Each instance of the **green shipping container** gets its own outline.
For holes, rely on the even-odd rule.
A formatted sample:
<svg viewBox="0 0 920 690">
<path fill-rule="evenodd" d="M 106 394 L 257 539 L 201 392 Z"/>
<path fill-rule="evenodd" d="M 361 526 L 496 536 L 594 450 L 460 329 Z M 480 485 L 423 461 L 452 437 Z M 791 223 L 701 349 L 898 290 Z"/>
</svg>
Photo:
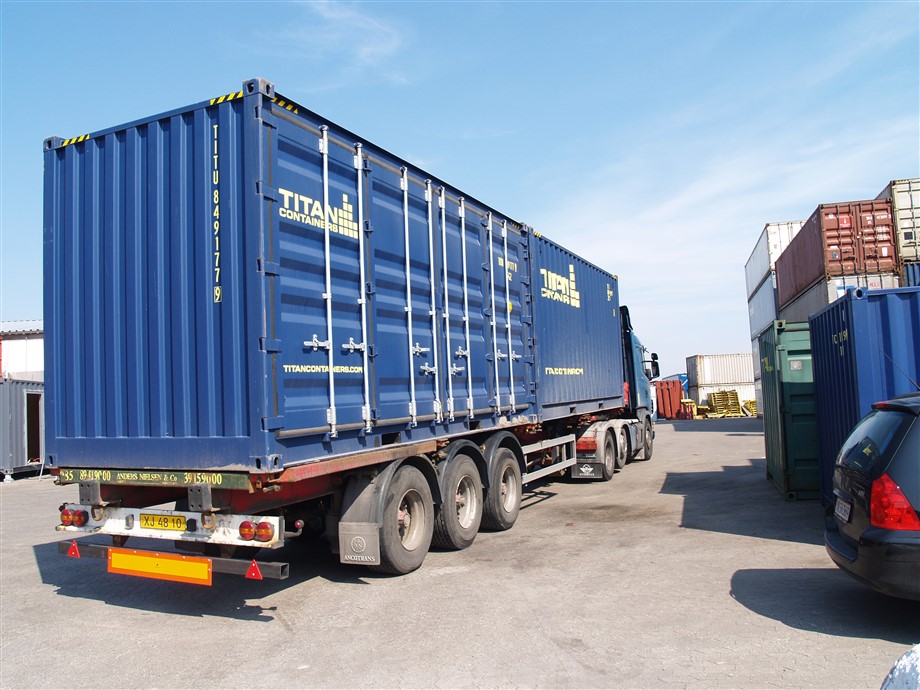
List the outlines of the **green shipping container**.
<svg viewBox="0 0 920 690">
<path fill-rule="evenodd" d="M 818 440 L 811 349 L 808 323 L 792 323 L 779 320 L 760 337 L 760 360 L 763 395 L 763 412 L 767 470 L 767 476 L 788 500 L 819 498 Z"/>
</svg>

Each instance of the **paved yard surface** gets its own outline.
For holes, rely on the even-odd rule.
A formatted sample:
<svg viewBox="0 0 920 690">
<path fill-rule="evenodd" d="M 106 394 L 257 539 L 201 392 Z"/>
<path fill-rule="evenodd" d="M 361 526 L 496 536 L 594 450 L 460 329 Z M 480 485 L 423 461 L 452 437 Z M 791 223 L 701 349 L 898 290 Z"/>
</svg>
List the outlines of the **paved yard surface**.
<svg viewBox="0 0 920 690">
<path fill-rule="evenodd" d="M 50 480 L 24 479 L 0 485 L 0 687 L 7 688 L 225 688 L 368 687 L 433 688 L 473 687 L 648 688 L 878 687 L 897 658 L 920 639 L 920 605 L 887 598 L 857 584 L 831 564 L 822 545 L 823 514 L 817 502 L 787 503 L 766 479 L 761 428 L 755 419 L 660 423 L 654 459 L 629 465 L 609 483 L 547 482 L 529 490 L 517 525 L 507 533 L 482 533 L 468 551 L 431 553 L 420 571 L 400 578 L 374 576 L 359 567 L 339 565 L 324 548 L 287 547 L 272 558 L 291 562 L 290 580 L 254 582 L 217 574 L 212 589 L 106 574 L 103 560 L 66 558 L 57 554 L 57 505 L 76 496 L 75 487 L 56 487 Z"/>
</svg>

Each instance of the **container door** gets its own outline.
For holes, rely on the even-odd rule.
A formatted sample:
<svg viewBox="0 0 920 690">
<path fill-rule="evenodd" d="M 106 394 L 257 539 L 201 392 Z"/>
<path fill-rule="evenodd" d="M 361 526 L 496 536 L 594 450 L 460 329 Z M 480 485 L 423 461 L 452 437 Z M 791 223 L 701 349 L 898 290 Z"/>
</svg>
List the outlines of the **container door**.
<svg viewBox="0 0 920 690">
<path fill-rule="evenodd" d="M 273 301 L 281 317 L 275 317 L 275 333 L 266 349 L 279 351 L 275 368 L 278 385 L 280 419 L 275 420 L 277 427 L 289 432 L 337 434 L 340 428 L 364 426 L 368 414 L 366 353 L 369 346 L 364 337 L 365 311 L 362 259 L 365 239 L 360 223 L 363 209 L 359 208 L 362 178 L 356 168 L 356 150 L 330 140 L 325 130 L 314 131 L 280 118 L 277 129 L 268 135 L 266 148 L 272 188 L 277 197 L 270 226 L 277 246 L 277 265 L 265 269 L 279 273 L 280 295 Z"/>
<path fill-rule="evenodd" d="M 367 206 L 371 232 L 369 247 L 372 272 L 374 361 L 376 373 L 376 420 L 379 425 L 394 424 L 413 426 L 442 419 L 443 412 L 439 354 L 436 345 L 437 313 L 433 314 L 433 277 L 439 275 L 438 266 L 432 264 L 433 257 L 439 257 L 433 225 L 429 224 L 430 189 L 426 183 L 411 176 L 405 169 L 399 170 L 377 163 L 368 172 Z"/>
</svg>

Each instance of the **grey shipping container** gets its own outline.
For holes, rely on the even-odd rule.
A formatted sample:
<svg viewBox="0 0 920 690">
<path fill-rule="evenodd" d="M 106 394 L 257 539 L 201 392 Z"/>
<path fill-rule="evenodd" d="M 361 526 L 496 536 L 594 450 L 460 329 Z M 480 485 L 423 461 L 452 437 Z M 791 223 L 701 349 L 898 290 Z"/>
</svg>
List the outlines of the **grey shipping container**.
<svg viewBox="0 0 920 690">
<path fill-rule="evenodd" d="M 890 289 L 900 287 L 900 281 L 897 275 L 855 275 L 833 278 L 817 283 L 789 304 L 778 311 L 778 319 L 790 322 L 806 322 L 810 316 L 818 312 L 844 295 L 847 290 L 861 288 L 872 290 Z"/>
<path fill-rule="evenodd" d="M 913 262 L 920 261 L 920 179 L 914 179 L 893 180 L 882 191 L 877 198 L 891 200 L 895 231 L 899 255 L 902 262 Z"/>
<path fill-rule="evenodd" d="M 774 275 L 772 271 L 766 280 L 762 283 L 760 287 L 748 300 L 749 322 L 751 338 L 755 338 L 769 328 L 777 317 L 776 292 Z"/>
<path fill-rule="evenodd" d="M 44 385 L 40 382 L 0 379 L 0 430 L 0 474 L 6 477 L 39 467 L 43 456 L 44 436 L 44 418 L 43 401 Z"/>
<path fill-rule="evenodd" d="M 688 381 L 690 387 L 702 387 L 725 384 L 753 383 L 753 376 L 752 357 L 750 353 L 695 355 L 686 358 Z"/>
</svg>

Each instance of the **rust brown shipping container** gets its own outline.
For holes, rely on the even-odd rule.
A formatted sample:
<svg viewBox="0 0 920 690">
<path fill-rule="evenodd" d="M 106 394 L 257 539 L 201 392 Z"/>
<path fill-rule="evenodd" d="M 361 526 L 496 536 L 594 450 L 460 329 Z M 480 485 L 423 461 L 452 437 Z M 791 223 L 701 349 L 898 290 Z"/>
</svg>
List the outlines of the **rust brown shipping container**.
<svg viewBox="0 0 920 690">
<path fill-rule="evenodd" d="M 819 281 L 845 275 L 884 274 L 897 273 L 900 267 L 893 226 L 891 199 L 872 200 L 820 205 L 776 262 L 777 297 L 780 309 L 787 305 Z"/>
<path fill-rule="evenodd" d="M 680 411 L 682 392 L 682 387 L 680 381 L 676 380 L 659 380 L 653 382 L 656 388 L 657 395 L 658 417 L 664 419 L 676 419 Z"/>
</svg>

